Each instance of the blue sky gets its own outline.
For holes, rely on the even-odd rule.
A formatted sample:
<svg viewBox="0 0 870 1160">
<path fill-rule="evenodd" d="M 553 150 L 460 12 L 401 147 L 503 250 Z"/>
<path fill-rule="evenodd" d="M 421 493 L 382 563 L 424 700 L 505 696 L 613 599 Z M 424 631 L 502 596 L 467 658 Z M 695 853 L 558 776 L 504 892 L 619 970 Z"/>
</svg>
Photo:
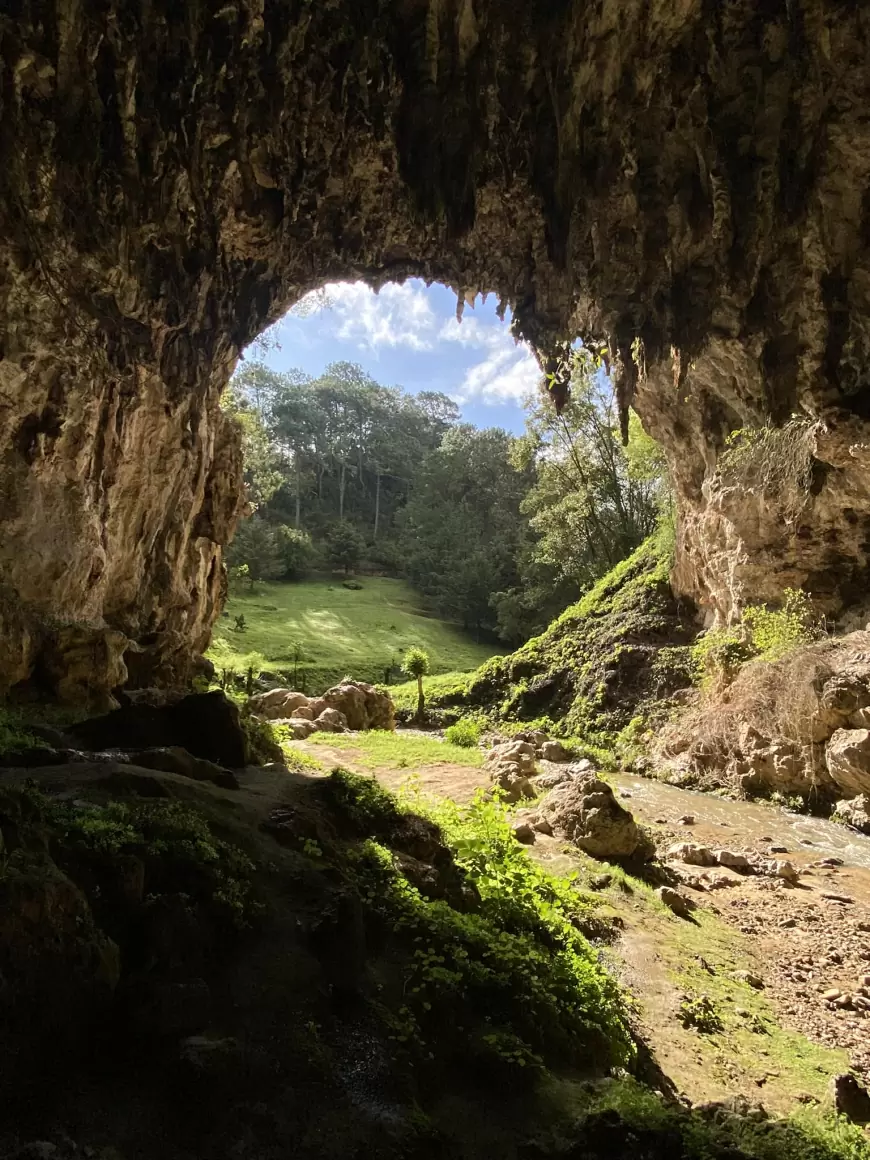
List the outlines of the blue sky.
<svg viewBox="0 0 870 1160">
<path fill-rule="evenodd" d="M 377 294 L 362 283 L 334 283 L 307 297 L 268 332 L 281 345 L 265 354 L 265 361 L 276 371 L 297 367 L 317 377 L 331 361 L 345 360 L 358 363 L 381 384 L 403 386 L 407 391 L 436 390 L 449 395 L 460 405 L 464 419 L 478 426 L 499 426 L 518 434 L 524 427 L 523 399 L 536 391 L 540 372 L 531 351 L 523 344 L 516 345 L 509 331 L 510 314 L 502 323 L 496 315 L 497 298 L 477 299 L 474 309 L 466 305 L 461 323 L 456 320 L 456 294 L 442 285 L 427 286 L 417 278 L 401 284 L 388 284 Z"/>
</svg>

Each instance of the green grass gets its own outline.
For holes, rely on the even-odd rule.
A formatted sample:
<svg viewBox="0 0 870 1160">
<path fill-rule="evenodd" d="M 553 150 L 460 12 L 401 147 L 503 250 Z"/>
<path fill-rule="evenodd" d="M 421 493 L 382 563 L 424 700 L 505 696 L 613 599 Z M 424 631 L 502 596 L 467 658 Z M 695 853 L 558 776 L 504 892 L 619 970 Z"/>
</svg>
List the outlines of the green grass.
<svg viewBox="0 0 870 1160">
<path fill-rule="evenodd" d="M 424 694 L 427 701 L 436 701 L 439 707 L 450 704 L 452 699 L 456 697 L 456 703 L 460 704 L 464 697 L 469 679 L 474 675 L 474 670 L 469 671 L 452 671 L 424 677 Z M 390 687 L 390 692 L 397 709 L 416 709 L 417 701 L 417 681 L 408 681 Z"/>
<path fill-rule="evenodd" d="M 361 579 L 362 587 L 358 592 L 344 588 L 340 581 L 314 580 L 292 584 L 261 583 L 252 594 L 232 594 L 214 632 L 208 655 L 219 669 L 279 671 L 312 693 L 320 692 L 347 675 L 372 682 L 383 682 L 388 668 L 397 670 L 408 647 L 419 646 L 429 654 L 432 672 L 436 674 L 462 669 L 473 670 L 494 653 L 492 647 L 474 642 L 460 627 L 428 615 L 415 591 L 400 580 L 379 577 Z M 235 617 L 244 616 L 246 628 L 240 632 L 235 626 Z"/>
<path fill-rule="evenodd" d="M 445 762 L 479 768 L 483 763 L 484 756 L 480 749 L 457 746 L 429 737 L 374 730 L 353 735 L 316 733 L 308 739 L 310 744 L 327 746 L 334 749 L 353 751 L 352 760 L 357 764 L 373 769 L 388 767 L 401 768 Z"/>
</svg>

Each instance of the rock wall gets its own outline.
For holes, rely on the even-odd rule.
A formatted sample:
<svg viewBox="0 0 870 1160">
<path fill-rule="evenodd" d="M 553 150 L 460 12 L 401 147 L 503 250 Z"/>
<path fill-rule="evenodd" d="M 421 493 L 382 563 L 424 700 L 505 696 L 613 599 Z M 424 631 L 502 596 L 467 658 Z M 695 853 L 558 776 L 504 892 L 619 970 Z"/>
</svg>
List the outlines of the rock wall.
<svg viewBox="0 0 870 1160">
<path fill-rule="evenodd" d="M 3 633 L 2 686 L 40 682 L 68 695 L 131 680 L 168 679 L 205 640 L 221 596 L 221 553 L 239 508 L 237 444 L 218 416 L 216 401 L 242 347 L 298 297 L 329 278 L 364 278 L 375 285 L 413 275 L 449 283 L 463 298 L 480 289 L 498 292 L 560 388 L 560 361 L 566 339 L 607 335 L 624 405 L 633 404 L 671 456 L 682 514 L 677 584 L 718 616 L 794 577 L 819 590 L 833 611 L 867 580 L 867 512 L 862 466 L 866 437 L 870 211 L 868 14 L 862 5 L 834 0 L 523 0 L 334 0 L 238 0 L 231 4 L 142 5 L 130 0 L 17 0 L 0 15 L 0 400 L 5 441 L 0 539 Z M 786 530 L 770 498 L 745 504 L 714 493 L 723 438 L 733 427 L 785 421 L 795 410 L 822 421 L 836 451 L 820 445 L 814 507 Z"/>
</svg>

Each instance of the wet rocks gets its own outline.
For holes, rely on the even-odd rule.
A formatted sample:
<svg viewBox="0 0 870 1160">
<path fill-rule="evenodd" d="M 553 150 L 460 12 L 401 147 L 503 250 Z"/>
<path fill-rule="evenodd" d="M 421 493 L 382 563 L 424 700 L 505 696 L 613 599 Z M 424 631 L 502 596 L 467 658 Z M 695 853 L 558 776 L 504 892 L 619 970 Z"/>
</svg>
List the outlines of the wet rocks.
<svg viewBox="0 0 870 1160">
<path fill-rule="evenodd" d="M 850 799 L 845 799 L 838 802 L 832 815 L 833 819 L 851 827 L 865 834 L 870 834 L 870 794 L 862 794 Z"/>
<path fill-rule="evenodd" d="M 631 813 L 617 802 L 610 786 L 591 775 L 569 781 L 544 798 L 540 811 L 556 833 L 564 835 L 586 853 L 598 858 L 648 860 L 654 856 L 654 846 L 649 836 L 635 821 Z"/>
</svg>

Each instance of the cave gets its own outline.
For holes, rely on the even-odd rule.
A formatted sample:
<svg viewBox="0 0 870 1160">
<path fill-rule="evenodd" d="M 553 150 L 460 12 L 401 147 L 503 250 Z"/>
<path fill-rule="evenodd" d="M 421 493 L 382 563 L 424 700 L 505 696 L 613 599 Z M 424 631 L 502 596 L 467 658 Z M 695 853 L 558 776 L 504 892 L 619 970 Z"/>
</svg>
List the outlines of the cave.
<svg viewBox="0 0 870 1160">
<path fill-rule="evenodd" d="M 868 561 L 861 527 L 870 503 L 867 399 L 870 346 L 870 11 L 851 0 L 336 0 L 250 0 L 183 5 L 115 0 L 10 0 L 0 18 L 0 221 L 0 394 L 4 451 L 0 546 L 0 692 L 25 695 L 36 685 L 66 699 L 107 700 L 113 687 L 179 681 L 205 646 L 224 594 L 222 553 L 242 508 L 239 441 L 217 402 L 243 348 L 305 293 L 329 280 L 362 279 L 374 287 L 413 276 L 450 285 L 460 297 L 494 291 L 512 311 L 515 333 L 531 344 L 559 397 L 561 357 L 576 338 L 605 344 L 623 408 L 633 407 L 669 456 L 680 512 L 674 587 L 711 618 L 726 619 L 746 601 L 776 599 L 784 583 L 807 586 L 832 616 L 866 592 Z M 775 494 L 724 486 L 716 468 L 730 430 L 784 425 L 795 417 L 812 431 L 816 482 L 797 519 L 784 519 Z"/>
</svg>

